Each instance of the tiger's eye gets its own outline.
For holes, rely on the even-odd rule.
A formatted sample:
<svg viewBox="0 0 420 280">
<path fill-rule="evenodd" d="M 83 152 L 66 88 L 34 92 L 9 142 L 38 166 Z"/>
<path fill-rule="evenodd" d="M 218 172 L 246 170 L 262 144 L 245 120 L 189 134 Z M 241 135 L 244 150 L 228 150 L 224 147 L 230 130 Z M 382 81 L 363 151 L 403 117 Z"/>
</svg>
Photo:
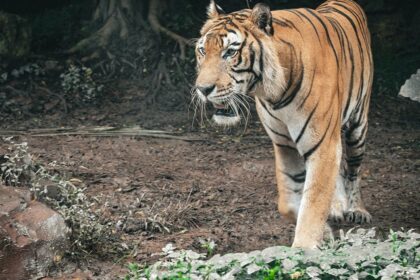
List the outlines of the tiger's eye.
<svg viewBox="0 0 420 280">
<path fill-rule="evenodd" d="M 234 56 L 237 52 L 237 50 L 233 49 L 228 49 L 223 56 L 225 60 L 226 59 L 229 57 L 230 57 Z"/>
</svg>

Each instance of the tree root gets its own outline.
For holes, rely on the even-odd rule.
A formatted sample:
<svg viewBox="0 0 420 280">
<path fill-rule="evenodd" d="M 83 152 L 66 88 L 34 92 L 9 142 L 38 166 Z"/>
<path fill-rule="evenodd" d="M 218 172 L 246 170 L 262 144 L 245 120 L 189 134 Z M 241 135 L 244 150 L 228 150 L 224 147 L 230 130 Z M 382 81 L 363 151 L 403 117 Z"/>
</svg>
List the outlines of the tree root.
<svg viewBox="0 0 420 280">
<path fill-rule="evenodd" d="M 79 52 L 86 52 L 97 48 L 101 49 L 105 49 L 110 43 L 112 39 L 116 36 L 122 40 L 127 40 L 129 33 L 129 25 L 128 20 L 123 13 L 120 8 L 116 8 L 112 15 L 108 17 L 104 24 L 100 29 L 90 36 L 84 39 L 79 42 L 74 46 L 67 51 L 67 53 L 71 54 Z M 97 57 L 97 55 L 95 52 L 90 56 Z"/>
<path fill-rule="evenodd" d="M 160 24 L 159 17 L 159 12 L 162 5 L 162 0 L 150 0 L 148 15 L 148 20 L 154 32 L 163 34 L 174 40 L 179 44 L 180 50 L 180 58 L 185 60 L 186 56 L 186 46 L 193 46 L 192 42 L 184 37 L 166 28 Z"/>
<path fill-rule="evenodd" d="M 53 92 L 47 88 L 42 86 L 37 86 L 37 88 L 45 92 L 58 98 L 63 107 L 64 113 L 67 114 L 68 112 L 68 108 L 67 103 L 64 97 L 57 93 Z"/>
</svg>

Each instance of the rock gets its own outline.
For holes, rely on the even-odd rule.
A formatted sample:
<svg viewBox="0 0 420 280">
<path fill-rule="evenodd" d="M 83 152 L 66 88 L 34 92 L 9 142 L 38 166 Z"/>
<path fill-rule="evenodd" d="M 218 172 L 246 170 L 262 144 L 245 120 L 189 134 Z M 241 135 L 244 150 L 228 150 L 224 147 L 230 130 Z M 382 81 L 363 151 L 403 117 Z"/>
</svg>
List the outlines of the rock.
<svg viewBox="0 0 420 280">
<path fill-rule="evenodd" d="M 31 200 L 31 196 L 29 191 L 22 189 L 0 186 L 0 279 L 28 279 L 39 278 L 47 276 L 50 268 L 54 263 L 60 261 L 63 254 L 68 245 L 68 237 L 70 230 L 66 225 L 64 219 L 57 213 L 40 202 Z"/>
<path fill-rule="evenodd" d="M 11 57 L 20 57 L 24 56 L 28 54 L 30 50 L 31 40 L 31 28 L 27 21 L 23 18 L 17 15 L 6 13 L 0 11 L 0 33 L 3 36 L 0 36 L 0 56 Z"/>
<path fill-rule="evenodd" d="M 420 102 L 420 69 L 418 69 L 417 73 L 413 74 L 405 83 L 401 88 L 399 94 L 401 96 L 409 98 L 414 101 Z"/>
</svg>

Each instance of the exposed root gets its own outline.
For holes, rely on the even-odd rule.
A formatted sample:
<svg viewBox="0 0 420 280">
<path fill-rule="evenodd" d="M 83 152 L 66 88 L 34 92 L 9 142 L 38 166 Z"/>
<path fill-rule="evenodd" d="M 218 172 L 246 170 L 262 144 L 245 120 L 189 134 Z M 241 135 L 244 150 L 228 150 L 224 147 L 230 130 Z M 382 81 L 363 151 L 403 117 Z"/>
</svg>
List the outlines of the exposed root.
<svg viewBox="0 0 420 280">
<path fill-rule="evenodd" d="M 161 33 L 169 37 L 174 40 L 179 44 L 180 50 L 180 58 L 185 60 L 186 56 L 186 46 L 191 46 L 193 45 L 191 41 L 178 34 L 166 28 L 160 24 L 159 17 L 160 12 L 162 5 L 162 0 L 150 0 L 148 15 L 148 20 L 153 30 L 157 33 Z"/>
<path fill-rule="evenodd" d="M 120 8 L 116 8 L 112 15 L 108 17 L 104 24 L 100 29 L 90 36 L 82 40 L 73 47 L 68 50 L 67 53 L 87 52 L 98 48 L 103 49 L 107 47 L 116 36 L 122 40 L 127 40 L 129 33 L 129 25 L 128 20 Z"/>
</svg>

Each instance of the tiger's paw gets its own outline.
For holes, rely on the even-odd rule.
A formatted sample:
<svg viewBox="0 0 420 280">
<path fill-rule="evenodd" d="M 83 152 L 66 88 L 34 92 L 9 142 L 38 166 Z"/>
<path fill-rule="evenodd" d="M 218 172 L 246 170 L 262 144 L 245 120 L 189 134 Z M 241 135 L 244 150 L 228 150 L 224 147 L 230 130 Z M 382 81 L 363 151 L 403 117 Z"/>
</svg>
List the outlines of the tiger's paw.
<svg viewBox="0 0 420 280">
<path fill-rule="evenodd" d="M 345 221 L 344 210 L 341 204 L 337 203 L 333 203 L 331 207 L 329 216 L 328 220 L 331 222 L 336 223 L 342 223 Z"/>
<path fill-rule="evenodd" d="M 370 213 L 365 209 L 358 208 L 356 209 L 350 208 L 345 214 L 345 218 L 347 222 L 352 223 L 362 224 L 367 223 L 371 223 L 372 221 L 372 217 Z"/>
</svg>

